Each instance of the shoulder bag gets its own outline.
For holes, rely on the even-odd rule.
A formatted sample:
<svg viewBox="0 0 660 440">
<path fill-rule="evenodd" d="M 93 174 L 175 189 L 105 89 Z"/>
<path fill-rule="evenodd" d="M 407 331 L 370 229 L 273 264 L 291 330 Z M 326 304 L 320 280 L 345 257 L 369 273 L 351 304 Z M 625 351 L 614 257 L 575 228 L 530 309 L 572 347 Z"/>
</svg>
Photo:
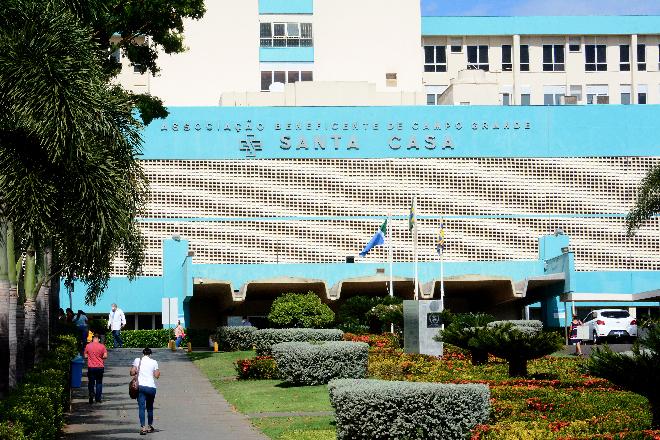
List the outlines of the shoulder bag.
<svg viewBox="0 0 660 440">
<path fill-rule="evenodd" d="M 138 382 L 140 368 L 142 359 L 140 359 L 136 375 L 132 379 L 129 384 L 129 395 L 131 399 L 137 399 L 139 392 L 139 380 Z"/>
</svg>

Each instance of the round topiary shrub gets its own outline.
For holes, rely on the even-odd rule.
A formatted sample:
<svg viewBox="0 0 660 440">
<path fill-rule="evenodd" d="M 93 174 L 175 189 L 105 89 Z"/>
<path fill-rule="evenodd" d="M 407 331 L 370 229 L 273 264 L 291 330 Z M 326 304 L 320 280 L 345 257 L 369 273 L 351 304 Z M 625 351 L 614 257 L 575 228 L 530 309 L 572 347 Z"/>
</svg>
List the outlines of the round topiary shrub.
<svg viewBox="0 0 660 440">
<path fill-rule="evenodd" d="M 215 338 L 219 345 L 221 350 L 226 351 L 240 351 L 251 350 L 253 346 L 253 334 L 257 329 L 251 326 L 230 327 L 226 326 L 218 327 Z"/>
<path fill-rule="evenodd" d="M 268 318 L 273 325 L 281 328 L 290 327 L 313 328 L 323 328 L 327 327 L 333 323 L 335 317 L 334 313 L 327 305 L 322 303 L 319 297 L 313 291 L 305 294 L 286 293 L 279 297 L 273 302 Z"/>
<path fill-rule="evenodd" d="M 272 347 L 273 355 L 281 378 L 290 383 L 297 385 L 312 385 L 327 384 L 331 379 L 346 378 L 365 378 L 367 373 L 369 347 L 367 343 L 359 342 L 341 342 L 310 343 L 306 342 L 290 342 L 277 344 Z"/>
</svg>

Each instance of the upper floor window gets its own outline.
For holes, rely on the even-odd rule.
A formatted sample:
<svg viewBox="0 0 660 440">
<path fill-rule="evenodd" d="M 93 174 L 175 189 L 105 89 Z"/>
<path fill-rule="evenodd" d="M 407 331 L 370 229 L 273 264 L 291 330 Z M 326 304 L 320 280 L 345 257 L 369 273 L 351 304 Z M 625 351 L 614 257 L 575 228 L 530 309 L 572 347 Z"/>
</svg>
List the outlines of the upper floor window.
<svg viewBox="0 0 660 440">
<path fill-rule="evenodd" d="M 646 45 L 644 44 L 638 44 L 637 47 L 637 69 L 640 71 L 646 71 Z"/>
<path fill-rule="evenodd" d="M 291 22 L 287 23 L 260 23 L 260 47 L 311 47 L 313 44 L 312 29 L 312 23 L 304 23 Z"/>
<path fill-rule="evenodd" d="M 585 44 L 585 60 L 586 58 L 585 69 L 587 71 L 607 71 L 606 50 L 606 45 L 602 44 Z"/>
<path fill-rule="evenodd" d="M 578 37 L 569 37 L 569 52 L 576 53 L 582 52 L 581 51 L 581 37 L 577 36 Z"/>
<path fill-rule="evenodd" d="M 424 68 L 424 72 L 447 72 L 447 61 L 446 46 L 424 46 L 425 61 Z"/>
<path fill-rule="evenodd" d="M 565 71 L 565 62 L 564 45 L 543 45 L 543 71 Z"/>
<path fill-rule="evenodd" d="M 502 45 L 502 71 L 512 71 L 512 46 L 510 45 Z"/>
<path fill-rule="evenodd" d="M 529 45 L 520 45 L 520 71 L 530 71 Z"/>
<path fill-rule="evenodd" d="M 286 71 L 282 70 L 270 71 L 261 71 L 261 91 L 265 92 L 269 91 L 273 83 L 294 83 L 300 81 L 306 82 L 307 81 L 313 81 L 313 71 Z"/>
<path fill-rule="evenodd" d="M 450 42 L 450 47 L 451 53 L 462 53 L 463 51 L 463 42 L 462 38 L 451 38 L 449 44 Z"/>
<path fill-rule="evenodd" d="M 620 65 L 619 67 L 620 71 L 630 71 L 630 45 L 625 44 L 627 45 L 621 45 L 619 46 L 620 52 Z"/>
<path fill-rule="evenodd" d="M 488 45 L 480 45 L 478 46 L 467 46 L 467 58 L 468 62 L 467 69 L 489 71 L 488 56 Z"/>
</svg>

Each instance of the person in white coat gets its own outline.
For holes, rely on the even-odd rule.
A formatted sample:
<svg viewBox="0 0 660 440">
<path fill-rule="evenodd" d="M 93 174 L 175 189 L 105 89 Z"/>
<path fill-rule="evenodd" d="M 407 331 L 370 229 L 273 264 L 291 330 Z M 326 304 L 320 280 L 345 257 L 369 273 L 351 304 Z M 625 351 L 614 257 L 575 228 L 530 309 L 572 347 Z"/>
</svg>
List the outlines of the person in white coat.
<svg viewBox="0 0 660 440">
<path fill-rule="evenodd" d="M 113 303 L 111 311 L 109 314 L 108 323 L 108 328 L 112 331 L 113 339 L 113 348 L 118 348 L 116 347 L 123 348 L 123 343 L 120 332 L 126 324 L 126 319 L 123 311 L 116 306 L 118 305 Z"/>
</svg>

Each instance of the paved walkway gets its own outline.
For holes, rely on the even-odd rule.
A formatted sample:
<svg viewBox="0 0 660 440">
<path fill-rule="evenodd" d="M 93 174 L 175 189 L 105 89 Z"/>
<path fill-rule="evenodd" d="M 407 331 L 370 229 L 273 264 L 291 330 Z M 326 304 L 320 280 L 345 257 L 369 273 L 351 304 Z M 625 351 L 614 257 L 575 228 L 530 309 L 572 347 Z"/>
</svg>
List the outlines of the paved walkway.
<svg viewBox="0 0 660 440">
<path fill-rule="evenodd" d="M 72 412 L 64 432 L 64 439 L 83 439 L 87 440 L 152 438 L 160 440 L 263 440 L 268 438 L 252 427 L 247 417 L 235 412 L 227 402 L 213 387 L 209 381 L 194 365 L 182 351 L 154 350 L 153 358 L 158 361 L 161 373 L 154 408 L 154 426 L 158 432 L 140 437 L 137 401 L 128 397 L 129 370 L 133 360 L 141 354 L 141 350 L 133 349 L 110 350 L 105 369 L 103 403 L 90 405 L 88 401 L 86 376 L 83 380 L 82 387 L 74 390 Z"/>
</svg>

